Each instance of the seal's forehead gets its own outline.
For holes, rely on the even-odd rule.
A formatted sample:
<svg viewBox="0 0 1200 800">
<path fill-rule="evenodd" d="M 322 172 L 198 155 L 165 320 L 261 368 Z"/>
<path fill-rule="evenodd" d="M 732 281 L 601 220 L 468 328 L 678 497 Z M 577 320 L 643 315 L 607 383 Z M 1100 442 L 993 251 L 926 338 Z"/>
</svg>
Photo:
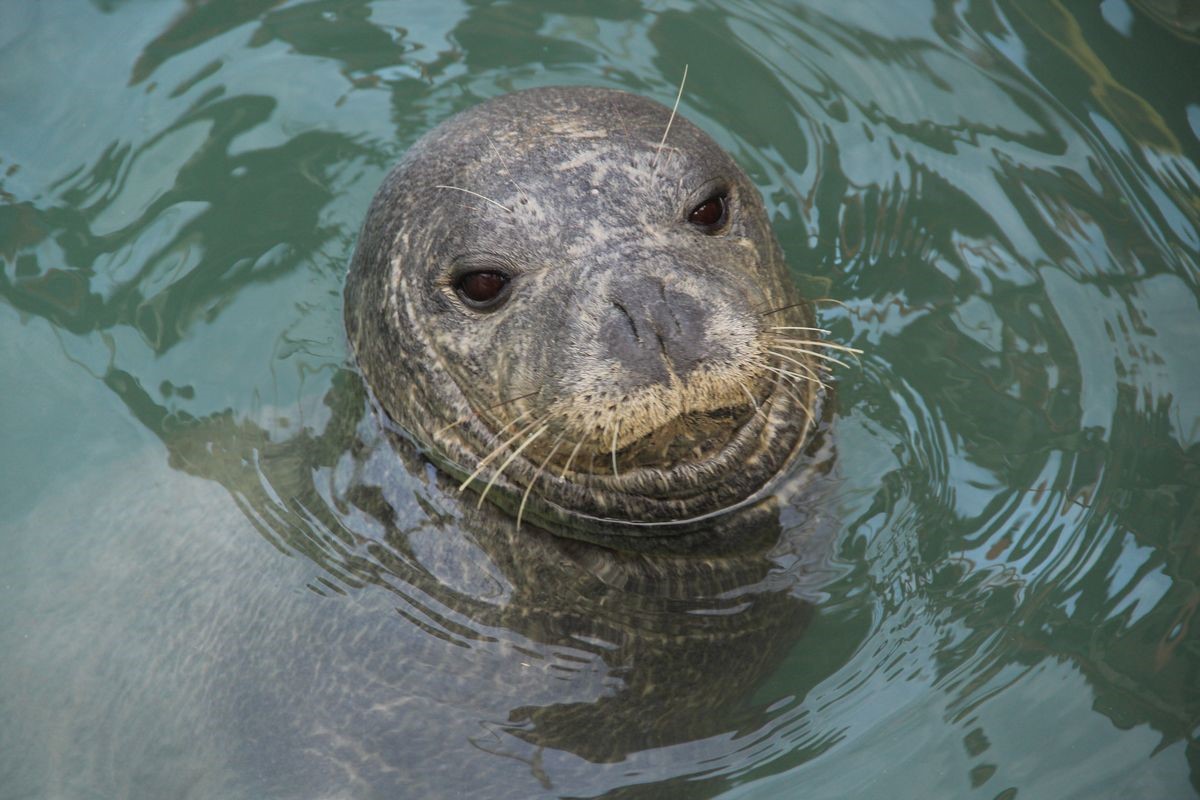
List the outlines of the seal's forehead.
<svg viewBox="0 0 1200 800">
<path fill-rule="evenodd" d="M 499 96 L 467 111 L 463 116 L 489 122 L 499 127 L 511 126 L 529 133 L 531 128 L 549 129 L 557 127 L 565 133 L 581 130 L 586 134 L 586 129 L 593 126 L 606 127 L 616 126 L 631 130 L 646 127 L 662 130 L 671 115 L 668 108 L 649 99 L 625 92 L 594 87 L 545 87 Z"/>
<path fill-rule="evenodd" d="M 491 100 L 448 119 L 411 148 L 388 181 L 423 213 L 402 215 L 403 224 L 420 234 L 440 240 L 447 249 L 471 250 L 484 240 L 494 244 L 501 231 L 514 230 L 523 250 L 531 250 L 545 238 L 566 247 L 573 238 L 591 244 L 642 230 L 684 218 L 688 210 L 717 190 L 752 198 L 755 194 L 748 178 L 719 146 L 699 128 L 655 102 L 622 92 L 584 87 L 561 87 L 520 92 Z M 598 224 L 606 229 L 602 236 L 594 230 Z"/>
<path fill-rule="evenodd" d="M 616 180 L 645 185 L 666 181 L 695 184 L 735 169 L 731 160 L 716 146 L 706 146 L 707 142 L 684 141 L 682 136 L 672 136 L 668 142 L 662 142 L 661 132 L 654 137 L 592 120 L 559 120 L 534 134 L 505 131 L 488 139 L 492 157 L 482 170 L 493 178 L 557 181 L 586 180 L 591 187 L 601 187 Z"/>
<path fill-rule="evenodd" d="M 660 167 L 665 154 L 682 153 L 697 166 L 707 163 L 725 169 L 733 164 L 718 144 L 696 126 L 659 103 L 629 93 L 593 87 L 547 87 L 500 96 L 454 116 L 430 134 L 443 166 L 467 166 L 478 163 L 539 171 L 542 167 L 571 163 L 578 158 L 596 159 L 604 155 L 637 166 L 652 162 Z"/>
</svg>

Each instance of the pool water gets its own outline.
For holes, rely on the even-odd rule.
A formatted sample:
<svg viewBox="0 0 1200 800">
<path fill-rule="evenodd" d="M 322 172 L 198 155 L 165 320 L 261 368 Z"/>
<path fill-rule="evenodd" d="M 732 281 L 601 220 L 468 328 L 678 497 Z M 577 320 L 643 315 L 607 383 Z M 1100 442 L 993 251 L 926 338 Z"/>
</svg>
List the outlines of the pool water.
<svg viewBox="0 0 1200 800">
<path fill-rule="evenodd" d="M 0 797 L 597 797 L 1178 798 L 1200 795 L 1200 46 L 1200 16 L 1189 2 L 682 2 L 228 1 L 0 3 L 0 714 Z M 724 144 L 760 188 L 793 271 L 835 339 L 864 353 L 838 372 L 828 473 L 780 511 L 778 543 L 752 573 L 697 597 L 610 585 L 585 557 L 563 569 L 521 555 L 523 536 L 487 508 L 476 510 L 416 454 L 383 445 L 343 339 L 341 289 L 360 223 L 379 180 L 410 143 L 451 113 L 510 90 L 550 84 L 601 84 L 672 103 L 687 65 L 681 111 Z"/>
</svg>

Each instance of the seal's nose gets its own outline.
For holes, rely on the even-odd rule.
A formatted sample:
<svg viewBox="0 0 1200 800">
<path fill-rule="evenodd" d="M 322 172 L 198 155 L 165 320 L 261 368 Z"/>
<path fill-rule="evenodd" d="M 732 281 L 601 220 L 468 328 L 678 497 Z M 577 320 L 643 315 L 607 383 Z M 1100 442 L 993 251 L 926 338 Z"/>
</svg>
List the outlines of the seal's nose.
<svg viewBox="0 0 1200 800">
<path fill-rule="evenodd" d="M 646 382 L 669 383 L 671 373 L 681 379 L 697 368 L 710 354 L 708 331 L 709 313 L 703 304 L 689 294 L 668 288 L 657 278 L 643 278 L 623 282 L 611 288 L 610 300 L 611 306 L 601 325 L 600 339 L 613 358 L 620 362 L 630 374 Z"/>
</svg>

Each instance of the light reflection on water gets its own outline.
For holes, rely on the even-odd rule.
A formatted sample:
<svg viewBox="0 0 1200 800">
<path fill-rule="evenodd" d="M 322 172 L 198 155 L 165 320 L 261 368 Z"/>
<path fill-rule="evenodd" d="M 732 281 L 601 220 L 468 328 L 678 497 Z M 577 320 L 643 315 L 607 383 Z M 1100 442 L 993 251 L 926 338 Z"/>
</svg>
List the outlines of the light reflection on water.
<svg viewBox="0 0 1200 800">
<path fill-rule="evenodd" d="M 447 795 L 484 789 L 495 795 L 795 796 L 1027 797 L 1188 796 L 1200 788 L 1200 651 L 1192 624 L 1200 599 L 1199 190 L 1198 23 L 1182 5 L 1107 1 L 1094 10 L 1029 3 L 907 4 L 610 4 L 586 11 L 559 3 L 223 3 L 135 8 L 122 3 L 7 6 L 0 12 L 0 372 L 6 392 L 0 422 L 0 578 L 11 614 L 0 630 L 4 722 L 0 733 L 0 796 Z M 793 269 L 838 338 L 865 350 L 861 363 L 840 373 L 833 473 L 781 515 L 780 543 L 762 560 L 711 576 L 704 588 L 616 584 L 595 559 L 573 551 L 561 570 L 514 553 L 521 543 L 479 535 L 474 514 L 420 461 L 381 446 L 345 357 L 339 288 L 373 186 L 408 143 L 452 112 L 504 91 L 549 83 L 600 83 L 670 100 L 685 62 L 691 66 L 682 109 L 732 151 L 762 190 Z"/>
</svg>

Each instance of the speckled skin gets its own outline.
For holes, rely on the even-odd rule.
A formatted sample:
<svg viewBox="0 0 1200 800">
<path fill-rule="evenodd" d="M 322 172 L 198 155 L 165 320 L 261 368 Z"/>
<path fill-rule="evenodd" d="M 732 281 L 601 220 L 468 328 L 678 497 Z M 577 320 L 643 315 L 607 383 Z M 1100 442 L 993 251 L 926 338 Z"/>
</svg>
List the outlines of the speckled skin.
<svg viewBox="0 0 1200 800">
<path fill-rule="evenodd" d="M 793 287 L 758 193 L 744 173 L 710 137 L 677 115 L 660 150 L 671 110 L 626 92 L 584 87 L 550 87 L 511 94 L 483 103 L 444 122 L 417 142 L 384 180 L 367 214 L 344 295 L 348 338 L 378 406 L 449 472 L 465 479 L 499 446 L 472 483 L 477 492 L 493 482 L 487 498 L 557 533 L 624 549 L 645 549 L 652 544 L 678 550 L 695 531 L 729 527 L 743 511 L 762 505 L 804 446 L 823 400 L 817 382 L 789 380 L 775 370 L 801 371 L 770 353 L 771 326 L 812 326 L 812 313 Z M 471 270 L 500 270 L 511 278 L 506 302 L 489 313 L 474 310 L 454 291 L 457 278 Z M 688 212 L 716 192 L 727 195 L 728 223 L 714 234 L 688 223 Z M 811 357 L 795 352 L 793 357 L 817 372 Z"/>
</svg>

